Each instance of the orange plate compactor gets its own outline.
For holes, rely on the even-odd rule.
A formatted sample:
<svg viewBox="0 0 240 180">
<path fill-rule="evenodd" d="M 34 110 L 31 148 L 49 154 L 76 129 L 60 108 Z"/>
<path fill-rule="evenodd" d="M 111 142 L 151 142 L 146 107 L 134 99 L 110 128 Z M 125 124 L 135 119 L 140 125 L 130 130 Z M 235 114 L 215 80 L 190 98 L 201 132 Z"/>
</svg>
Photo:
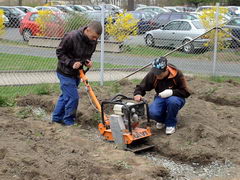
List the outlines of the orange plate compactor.
<svg viewBox="0 0 240 180">
<path fill-rule="evenodd" d="M 152 134 L 149 125 L 150 125 L 148 105 L 146 101 L 144 101 L 137 103 L 133 101 L 133 99 L 120 94 L 117 95 L 110 100 L 104 101 L 100 104 L 88 82 L 88 78 L 87 78 L 83 69 L 80 69 L 80 78 L 84 83 L 92 102 L 101 114 L 102 122 L 98 126 L 99 131 L 104 137 L 108 141 L 113 141 L 117 144 L 122 146 L 125 150 L 129 150 L 133 152 L 137 152 L 153 148 L 154 146 L 148 144 L 148 139 Z M 113 113 L 109 115 L 106 114 L 105 111 L 109 111 L 108 107 L 111 107 Z M 146 121 L 147 119 L 146 127 L 140 127 L 141 121 Z"/>
</svg>

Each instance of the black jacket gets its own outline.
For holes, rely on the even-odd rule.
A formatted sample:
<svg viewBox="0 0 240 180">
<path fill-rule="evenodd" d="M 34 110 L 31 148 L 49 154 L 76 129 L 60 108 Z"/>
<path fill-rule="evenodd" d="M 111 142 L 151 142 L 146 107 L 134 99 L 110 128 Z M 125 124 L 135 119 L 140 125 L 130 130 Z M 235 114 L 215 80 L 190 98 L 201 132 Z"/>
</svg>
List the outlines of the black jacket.
<svg viewBox="0 0 240 180">
<path fill-rule="evenodd" d="M 170 71 L 169 76 L 161 80 L 159 79 L 150 71 L 141 82 L 140 85 L 137 85 L 134 92 L 134 96 L 136 95 L 140 95 L 144 96 L 146 93 L 146 91 L 150 91 L 154 88 L 157 95 L 166 89 L 172 89 L 173 91 L 173 96 L 177 96 L 181 97 L 186 98 L 190 96 L 190 92 L 187 86 L 187 84 L 184 76 L 182 72 L 175 67 L 174 65 L 168 64 L 167 69 Z"/>
<path fill-rule="evenodd" d="M 57 49 L 56 48 L 56 53 L 58 58 L 58 62 L 57 71 L 58 72 L 66 76 L 71 77 L 77 78 L 79 75 L 79 71 L 78 69 L 74 69 L 72 68 L 74 63 L 79 61 L 83 64 L 86 60 L 91 60 L 91 57 L 96 48 L 97 42 L 96 40 L 96 43 L 90 43 L 89 39 L 83 34 L 83 31 L 88 27 L 84 27 L 84 28 L 77 30 L 75 30 L 65 34 Z"/>
</svg>

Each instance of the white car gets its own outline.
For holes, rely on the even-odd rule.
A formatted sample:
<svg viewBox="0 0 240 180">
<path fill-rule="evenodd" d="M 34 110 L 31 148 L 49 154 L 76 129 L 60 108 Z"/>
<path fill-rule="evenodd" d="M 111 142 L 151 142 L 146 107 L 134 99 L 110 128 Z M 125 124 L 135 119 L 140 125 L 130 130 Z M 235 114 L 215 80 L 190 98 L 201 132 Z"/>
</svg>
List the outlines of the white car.
<svg viewBox="0 0 240 180">
<path fill-rule="evenodd" d="M 176 48 L 184 44 L 205 33 L 207 31 L 206 30 L 203 26 L 199 20 L 192 20 L 182 19 L 180 20 L 175 20 L 171 21 L 164 26 L 163 28 L 159 29 L 153 30 L 146 32 L 144 36 L 146 45 L 150 46 L 154 46 L 171 47 Z M 205 44 L 210 40 L 204 38 L 200 38 L 189 44 L 185 46 L 184 46 L 182 50 L 186 53 L 192 53 L 196 49 L 206 48 Z"/>
</svg>

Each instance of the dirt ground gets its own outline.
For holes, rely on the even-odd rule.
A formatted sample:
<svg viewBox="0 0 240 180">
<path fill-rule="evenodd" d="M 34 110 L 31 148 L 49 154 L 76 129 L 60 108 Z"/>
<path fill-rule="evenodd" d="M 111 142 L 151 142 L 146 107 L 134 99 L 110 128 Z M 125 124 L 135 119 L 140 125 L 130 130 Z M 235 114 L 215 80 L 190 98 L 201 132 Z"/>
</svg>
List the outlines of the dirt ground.
<svg viewBox="0 0 240 180">
<path fill-rule="evenodd" d="M 102 138 L 97 129 L 99 115 L 91 105 L 84 88 L 80 88 L 80 93 L 81 99 L 77 116 L 78 125 L 69 127 L 50 123 L 50 114 L 53 109 L 58 96 L 57 94 L 39 96 L 35 95 L 29 95 L 25 97 L 19 97 L 17 101 L 17 107 L 10 107 L 0 108 L 0 180 L 107 180 L 111 179 L 116 180 L 157 180 L 180 179 L 171 175 L 171 169 L 165 167 L 152 161 L 143 154 L 135 154 L 131 152 L 118 149 L 114 143 L 107 142 Z M 239 171 L 240 165 L 240 98 L 239 83 L 232 81 L 221 83 L 212 82 L 198 78 L 192 77 L 188 77 L 188 84 L 193 93 L 187 100 L 186 104 L 180 112 L 178 116 L 179 121 L 176 133 L 170 136 L 165 135 L 163 130 L 157 130 L 153 121 L 152 128 L 153 136 L 148 140 L 155 145 L 154 151 L 150 152 L 151 156 L 161 158 L 165 158 L 181 164 L 186 164 L 197 167 L 204 166 L 216 161 L 222 163 L 231 162 L 237 170 L 223 176 L 208 178 L 201 177 L 192 179 L 201 180 L 206 179 L 223 180 L 228 179 L 235 180 L 240 179 Z M 105 100 L 110 98 L 119 92 L 128 96 L 132 96 L 132 92 L 135 86 L 133 82 L 123 81 L 110 87 L 94 87 L 94 90 L 99 100 Z M 151 92 L 146 95 L 146 99 L 151 102 L 154 92 Z"/>
</svg>

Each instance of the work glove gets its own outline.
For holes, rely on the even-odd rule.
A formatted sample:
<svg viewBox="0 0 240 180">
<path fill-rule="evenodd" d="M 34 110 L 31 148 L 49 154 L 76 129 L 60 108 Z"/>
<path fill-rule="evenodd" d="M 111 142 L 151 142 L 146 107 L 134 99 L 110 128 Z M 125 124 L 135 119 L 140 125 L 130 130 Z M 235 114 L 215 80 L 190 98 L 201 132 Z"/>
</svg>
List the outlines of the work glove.
<svg viewBox="0 0 240 180">
<path fill-rule="evenodd" d="M 161 98 L 165 98 L 169 97 L 173 95 L 173 90 L 171 89 L 167 89 L 159 93 L 159 95 Z"/>
</svg>

